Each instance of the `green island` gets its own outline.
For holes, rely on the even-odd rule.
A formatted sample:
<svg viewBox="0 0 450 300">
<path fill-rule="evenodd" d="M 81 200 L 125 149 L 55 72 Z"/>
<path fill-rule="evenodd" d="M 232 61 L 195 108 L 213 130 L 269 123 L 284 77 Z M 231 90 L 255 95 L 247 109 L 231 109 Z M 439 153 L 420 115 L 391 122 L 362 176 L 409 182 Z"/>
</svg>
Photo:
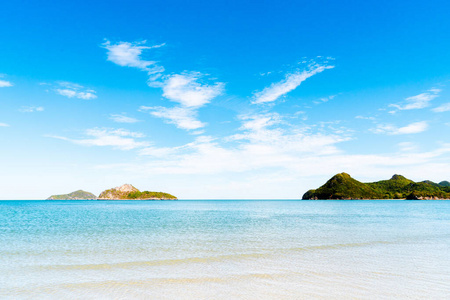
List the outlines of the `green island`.
<svg viewBox="0 0 450 300">
<path fill-rule="evenodd" d="M 178 198 L 170 194 L 162 192 L 144 191 L 140 191 L 132 185 L 128 184 L 121 185 L 122 186 L 110 189 L 104 191 L 99 195 L 98 200 L 175 200 Z"/>
<path fill-rule="evenodd" d="M 393 175 L 391 179 L 367 183 L 363 183 L 353 178 L 348 173 L 341 173 L 334 176 L 323 185 L 317 189 L 313 189 L 306 192 L 301 199 L 306 200 L 324 200 L 339 199 L 344 200 L 369 199 L 396 199 L 419 200 L 437 200 L 450 199 L 450 184 L 447 180 L 437 183 L 427 180 L 419 182 L 415 182 L 400 175 Z"/>
<path fill-rule="evenodd" d="M 92 193 L 81 190 L 78 190 L 69 194 L 53 195 L 45 200 L 177 200 L 177 197 L 167 193 L 162 192 L 144 191 L 140 191 L 132 185 L 128 184 L 124 184 L 124 185 L 106 190 L 101 193 L 98 197 Z"/>
<path fill-rule="evenodd" d="M 53 195 L 46 199 L 47 200 L 96 200 L 97 198 L 94 194 L 82 190 L 78 190 L 68 194 L 54 195 Z"/>
</svg>

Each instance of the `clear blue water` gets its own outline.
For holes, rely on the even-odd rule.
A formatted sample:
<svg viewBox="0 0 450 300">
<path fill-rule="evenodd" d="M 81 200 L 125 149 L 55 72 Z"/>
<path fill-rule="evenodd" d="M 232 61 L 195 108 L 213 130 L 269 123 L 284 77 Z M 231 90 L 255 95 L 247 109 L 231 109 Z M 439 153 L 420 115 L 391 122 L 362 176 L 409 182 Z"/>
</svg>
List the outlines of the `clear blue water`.
<svg viewBox="0 0 450 300">
<path fill-rule="evenodd" d="M 174 299 L 282 299 L 305 298 L 377 299 L 381 298 L 446 299 L 450 293 L 450 201 L 0 201 L 0 298 L 23 299 L 31 298 L 66 299 L 127 299 L 131 298 Z"/>
</svg>

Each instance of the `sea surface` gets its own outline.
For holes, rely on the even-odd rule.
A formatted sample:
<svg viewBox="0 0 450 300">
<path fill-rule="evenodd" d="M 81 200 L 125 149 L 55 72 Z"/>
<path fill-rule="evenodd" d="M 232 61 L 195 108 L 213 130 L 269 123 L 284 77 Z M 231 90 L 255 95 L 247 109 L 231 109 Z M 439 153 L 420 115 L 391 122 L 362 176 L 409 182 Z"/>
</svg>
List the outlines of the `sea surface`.
<svg viewBox="0 0 450 300">
<path fill-rule="evenodd" d="M 450 299 L 450 201 L 236 201 L 0 201 L 0 299 Z"/>
</svg>

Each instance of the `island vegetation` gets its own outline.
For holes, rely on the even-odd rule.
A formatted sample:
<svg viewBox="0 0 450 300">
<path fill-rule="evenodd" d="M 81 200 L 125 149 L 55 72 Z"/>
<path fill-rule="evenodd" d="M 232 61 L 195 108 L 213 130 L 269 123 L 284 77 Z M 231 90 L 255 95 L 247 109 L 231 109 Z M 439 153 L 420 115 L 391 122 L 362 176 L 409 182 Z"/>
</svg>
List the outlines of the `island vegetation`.
<svg viewBox="0 0 450 300">
<path fill-rule="evenodd" d="M 450 184 L 447 180 L 437 183 L 427 180 L 420 182 L 415 182 L 400 175 L 395 175 L 390 179 L 376 182 L 364 183 L 356 180 L 346 173 L 341 173 L 334 176 L 318 189 L 309 190 L 303 195 L 302 199 L 307 200 L 316 200 L 321 199 L 325 200 L 332 199 L 397 199 L 420 200 L 427 200 L 450 199 Z"/>
<path fill-rule="evenodd" d="M 54 195 L 53 195 L 46 199 L 49 200 L 95 200 L 97 199 L 96 195 L 92 194 L 92 193 L 81 190 L 78 190 L 68 194 Z"/>
</svg>

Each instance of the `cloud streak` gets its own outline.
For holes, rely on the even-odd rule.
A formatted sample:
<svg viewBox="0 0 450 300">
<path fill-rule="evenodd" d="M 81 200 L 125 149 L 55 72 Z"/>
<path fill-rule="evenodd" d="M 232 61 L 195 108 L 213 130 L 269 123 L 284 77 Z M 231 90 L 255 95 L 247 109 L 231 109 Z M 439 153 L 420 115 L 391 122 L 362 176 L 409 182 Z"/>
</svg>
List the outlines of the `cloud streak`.
<svg viewBox="0 0 450 300">
<path fill-rule="evenodd" d="M 223 91 L 224 83 L 216 82 L 210 85 L 198 82 L 202 76 L 202 74 L 198 72 L 190 72 L 192 73 L 177 74 L 169 76 L 164 82 L 162 89 L 163 89 L 163 96 L 169 100 L 180 104 L 185 107 L 195 108 L 200 107 L 210 102 L 214 98 L 220 95 Z"/>
<path fill-rule="evenodd" d="M 260 92 L 255 93 L 253 99 L 252 104 L 258 104 L 274 102 L 281 97 L 294 90 L 304 81 L 312 76 L 322 72 L 327 69 L 335 68 L 331 66 L 315 64 L 309 67 L 308 70 L 298 71 L 286 75 L 284 80 L 272 84 L 271 86 L 267 87 Z"/>
<path fill-rule="evenodd" d="M 388 106 L 397 108 L 399 110 L 404 110 L 421 109 L 425 108 L 429 106 L 431 101 L 436 98 L 439 97 L 440 89 L 435 89 L 433 88 L 424 93 L 418 94 L 418 95 L 406 98 L 404 102 L 401 104 L 391 104 Z"/>
<path fill-rule="evenodd" d="M 164 67 L 158 65 L 156 61 L 146 60 L 141 57 L 143 50 L 147 50 L 152 49 L 159 48 L 165 45 L 164 43 L 162 44 L 150 46 L 145 46 L 146 41 L 130 43 L 128 42 L 121 42 L 113 44 L 108 40 L 102 44 L 103 48 L 107 49 L 107 60 L 112 62 L 120 66 L 133 67 L 145 71 L 150 75 L 152 80 L 155 80 L 161 76 L 160 73 L 164 72 Z"/>
<path fill-rule="evenodd" d="M 55 92 L 60 95 L 69 98 L 76 98 L 86 100 L 90 100 L 95 99 L 97 98 L 96 91 L 92 90 L 93 89 L 88 89 L 81 85 L 74 83 L 63 81 L 59 81 L 61 82 L 57 82 L 58 88 L 55 89 Z"/>
<path fill-rule="evenodd" d="M 450 111 L 450 103 L 445 103 L 440 106 L 433 109 L 432 110 L 433 112 L 437 112 L 438 113 Z"/>
<path fill-rule="evenodd" d="M 33 106 L 24 106 L 18 110 L 21 112 L 29 113 L 36 112 L 40 112 L 44 111 L 44 107 L 40 106 L 39 107 Z"/>
<path fill-rule="evenodd" d="M 158 106 L 153 107 L 141 106 L 140 109 L 142 111 L 147 111 L 153 116 L 159 118 L 165 119 L 167 123 L 176 125 L 178 128 L 186 130 L 195 130 L 201 128 L 206 125 L 197 119 L 197 112 L 195 109 L 183 107 L 177 107 L 169 108 Z"/>
<path fill-rule="evenodd" d="M 0 80 L 0 88 L 5 87 L 12 87 L 13 85 L 10 81 L 2 80 Z"/>
<path fill-rule="evenodd" d="M 112 147 L 116 149 L 125 150 L 130 150 L 143 147 L 149 146 L 148 142 L 135 141 L 137 140 L 135 139 L 145 137 L 142 133 L 137 132 L 133 132 L 123 129 L 94 128 L 86 130 L 85 135 L 89 138 L 81 139 L 73 139 L 65 137 L 52 135 L 46 135 L 49 137 L 67 141 L 71 142 L 75 144 L 86 146 L 108 146 Z"/>
<path fill-rule="evenodd" d="M 129 117 L 125 115 L 121 114 L 111 114 L 109 118 L 115 122 L 120 123 L 136 123 L 141 121 L 135 118 Z"/>
<path fill-rule="evenodd" d="M 423 121 L 419 122 L 415 122 L 403 127 L 398 127 L 391 125 L 379 125 L 374 129 L 370 130 L 373 132 L 377 134 L 399 135 L 408 134 L 414 134 L 423 132 L 427 130 L 429 126 L 427 122 L 426 121 Z"/>
<path fill-rule="evenodd" d="M 168 100 L 176 103 L 179 105 L 171 108 L 160 106 L 142 106 L 139 110 L 149 112 L 151 116 L 164 119 L 166 123 L 173 124 L 179 128 L 190 131 L 204 127 L 206 124 L 198 120 L 197 121 L 198 109 L 209 103 L 216 97 L 222 94 L 224 90 L 224 83 L 208 80 L 204 80 L 205 75 L 199 72 L 185 72 L 178 74 L 163 75 L 164 67 L 158 65 L 156 61 L 146 60 L 142 58 L 143 51 L 164 46 L 166 44 L 162 44 L 151 46 L 145 46 L 146 41 L 133 43 L 125 42 L 121 42 L 114 44 L 107 40 L 102 46 L 107 50 L 107 60 L 112 62 L 120 66 L 133 67 L 147 72 L 149 76 L 147 83 L 151 87 L 162 89 L 162 96 Z M 120 118 L 122 121 L 126 118 Z"/>
</svg>

